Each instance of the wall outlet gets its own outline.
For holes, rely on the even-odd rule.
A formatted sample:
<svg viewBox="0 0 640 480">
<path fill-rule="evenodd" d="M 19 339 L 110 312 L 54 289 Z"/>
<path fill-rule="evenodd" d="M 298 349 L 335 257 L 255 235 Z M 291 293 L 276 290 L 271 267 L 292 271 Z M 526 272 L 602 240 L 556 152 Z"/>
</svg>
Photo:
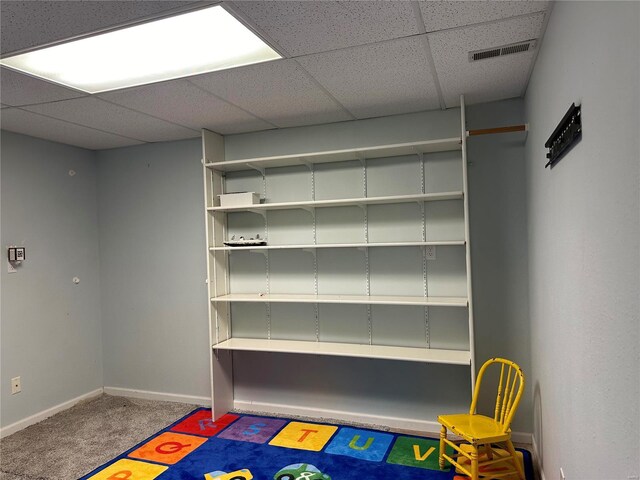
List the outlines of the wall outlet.
<svg viewBox="0 0 640 480">
<path fill-rule="evenodd" d="M 424 248 L 426 248 L 426 259 L 429 260 L 435 260 L 436 258 L 436 246 L 434 245 L 428 245 Z"/>
<path fill-rule="evenodd" d="M 560 480 L 566 480 L 566 478 L 562 467 L 560 467 Z"/>
<path fill-rule="evenodd" d="M 11 379 L 11 388 L 12 394 L 16 394 L 21 392 L 21 377 L 19 376 Z"/>
</svg>

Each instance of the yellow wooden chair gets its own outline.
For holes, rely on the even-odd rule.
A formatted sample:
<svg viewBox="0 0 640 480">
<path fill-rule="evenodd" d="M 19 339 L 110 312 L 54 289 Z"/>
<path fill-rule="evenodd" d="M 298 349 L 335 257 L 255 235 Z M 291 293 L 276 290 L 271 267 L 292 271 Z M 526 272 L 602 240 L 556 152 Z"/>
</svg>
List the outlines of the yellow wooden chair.
<svg viewBox="0 0 640 480">
<path fill-rule="evenodd" d="M 524 374 L 518 365 L 511 361 L 500 358 L 493 358 L 484 363 L 478 374 L 469 414 L 440 415 L 437 421 L 441 424 L 439 465 L 442 470 L 445 466 L 445 460 L 457 467 L 458 471 L 467 475 L 473 480 L 481 478 L 502 478 L 507 477 L 525 479 L 524 472 L 511 440 L 510 425 L 517 409 L 524 390 L 525 382 Z M 479 394 L 485 372 L 491 365 L 497 365 L 491 370 L 500 370 L 494 414 L 493 418 L 476 413 Z M 462 438 L 453 442 L 447 438 L 447 429 Z M 451 447 L 458 453 L 450 456 L 445 452 L 446 444 Z M 502 445 L 506 446 L 506 450 L 494 448 Z"/>
</svg>

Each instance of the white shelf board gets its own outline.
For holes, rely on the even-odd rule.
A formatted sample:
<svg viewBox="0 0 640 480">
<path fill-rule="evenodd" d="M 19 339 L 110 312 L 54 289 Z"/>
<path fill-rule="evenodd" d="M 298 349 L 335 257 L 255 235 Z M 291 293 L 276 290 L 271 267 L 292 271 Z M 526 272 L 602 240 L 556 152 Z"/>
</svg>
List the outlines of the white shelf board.
<svg viewBox="0 0 640 480">
<path fill-rule="evenodd" d="M 324 163 L 364 159 L 369 159 L 425 153 L 445 151 L 461 150 L 461 137 L 405 143 L 361 148 L 356 148 L 299 154 L 251 158 L 210 163 L 205 163 L 205 167 L 220 171 L 231 171 L 250 170 L 256 167 L 260 168 L 268 168 L 307 164 Z"/>
<path fill-rule="evenodd" d="M 233 338 L 213 345 L 212 348 L 223 350 L 256 351 L 337 356 L 356 357 L 397 360 L 470 366 L 470 351 L 432 349 L 422 348 L 340 343 L 301 341 Z"/>
<path fill-rule="evenodd" d="M 451 192 L 432 193 L 391 196 L 325 200 L 293 202 L 271 203 L 264 203 L 260 204 L 228 207 L 206 207 L 209 212 L 216 212 L 220 211 L 225 212 L 250 211 L 290 209 L 302 208 L 302 209 L 346 206 L 363 205 L 405 203 L 435 201 L 454 200 L 463 199 L 463 191 L 453 191 Z"/>
<path fill-rule="evenodd" d="M 221 251 L 266 250 L 306 249 L 341 248 L 358 248 L 381 247 L 404 247 L 427 246 L 464 246 L 465 242 L 463 240 L 459 241 L 440 241 L 418 242 L 392 242 L 370 243 L 354 243 L 332 244 L 320 244 L 276 245 L 246 246 L 234 246 L 212 247 L 209 248 L 210 251 Z"/>
<path fill-rule="evenodd" d="M 248 302 L 279 303 L 327 303 L 332 304 L 399 305 L 432 306 L 465 307 L 469 304 L 467 297 L 434 297 L 412 296 L 348 295 L 325 295 L 303 294 L 278 294 L 244 293 L 232 293 L 230 294 L 210 298 L 212 302 Z"/>
</svg>

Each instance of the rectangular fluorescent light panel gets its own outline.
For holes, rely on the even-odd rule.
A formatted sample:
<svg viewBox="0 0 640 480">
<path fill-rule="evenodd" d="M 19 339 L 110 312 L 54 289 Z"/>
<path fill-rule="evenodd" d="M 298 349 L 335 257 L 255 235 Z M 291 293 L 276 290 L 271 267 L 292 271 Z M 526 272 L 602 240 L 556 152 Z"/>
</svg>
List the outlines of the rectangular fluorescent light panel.
<svg viewBox="0 0 640 480">
<path fill-rule="evenodd" d="M 183 77 L 282 58 L 277 52 L 219 5 L 199 10 L 89 37 L 2 59 L 0 64 L 57 83 L 90 93 L 96 93 Z"/>
</svg>

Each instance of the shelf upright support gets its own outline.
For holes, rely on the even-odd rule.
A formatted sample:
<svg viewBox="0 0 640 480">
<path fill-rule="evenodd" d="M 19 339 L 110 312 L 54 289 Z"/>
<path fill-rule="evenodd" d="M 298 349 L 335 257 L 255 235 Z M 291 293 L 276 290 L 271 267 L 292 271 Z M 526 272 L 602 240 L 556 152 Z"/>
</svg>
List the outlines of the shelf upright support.
<svg viewBox="0 0 640 480">
<path fill-rule="evenodd" d="M 315 182 L 315 164 L 303 158 L 299 158 L 300 162 L 308 168 L 310 173 L 311 195 L 311 201 L 316 201 Z M 302 249 L 313 254 L 314 282 L 314 294 L 318 296 L 318 274 L 317 251 L 315 249 Z M 302 207 L 312 215 L 312 226 L 313 246 L 317 245 L 317 222 L 315 209 L 311 207 Z M 314 303 L 314 309 L 315 331 L 316 342 L 320 342 L 319 327 L 319 307 L 318 303 Z"/>
<path fill-rule="evenodd" d="M 469 212 L 469 197 L 467 168 L 466 123 L 465 104 L 464 95 L 460 95 L 461 125 L 461 142 L 462 158 L 463 180 L 463 196 L 464 216 L 465 238 L 466 270 L 469 326 L 469 342 L 470 358 L 471 380 L 471 394 L 473 395 L 476 377 L 475 358 L 474 321 L 473 308 L 472 281 L 470 247 Z"/>
<path fill-rule="evenodd" d="M 418 151 L 417 154 L 419 164 L 421 187 L 421 193 L 425 195 L 426 191 L 425 164 L 423 152 Z M 426 245 L 422 246 L 423 280 L 423 289 L 424 297 L 428 298 L 427 262 L 427 258 Z M 425 329 L 425 342 L 426 348 L 430 348 L 430 336 L 429 313 L 428 305 L 424 307 Z M 427 238 L 426 231 L 426 207 L 425 202 L 419 202 L 421 214 L 422 230 L 421 228 L 422 237 L 422 241 L 426 242 Z"/>
<path fill-rule="evenodd" d="M 267 301 L 265 304 L 265 312 L 267 332 L 267 339 L 271 341 L 271 303 Z M 269 266 L 269 250 L 264 250 L 265 254 L 265 260 L 266 282 L 266 291 L 267 295 L 270 294 L 270 289 Z"/>
<path fill-rule="evenodd" d="M 224 137 L 203 128 L 202 133 L 204 200 L 206 234 L 207 296 L 209 327 L 210 378 L 211 382 L 212 417 L 214 421 L 234 408 L 233 391 L 232 355 L 230 351 L 213 350 L 213 345 L 228 339 L 230 334 L 230 306 L 211 302 L 211 298 L 230 293 L 228 270 L 228 255 L 227 251 L 217 252 L 209 248 L 222 246 L 226 235 L 225 215 L 210 215 L 207 208 L 215 206 L 217 195 L 224 193 L 224 177 L 222 172 L 208 168 L 205 164 L 224 161 Z"/>
<path fill-rule="evenodd" d="M 363 198 L 368 198 L 367 166 L 366 159 L 362 153 L 358 153 L 358 157 L 362 167 L 363 181 Z M 369 248 L 368 246 L 364 248 L 365 258 L 365 271 L 366 293 L 367 297 L 371 295 L 370 286 L 370 267 Z M 369 243 L 368 205 L 369 204 L 358 204 L 363 211 L 364 238 L 365 244 Z M 369 344 L 372 345 L 372 321 L 371 304 L 366 305 L 367 312 L 368 334 Z"/>
<path fill-rule="evenodd" d="M 255 165 L 251 163 L 247 163 L 248 167 L 258 171 L 262 176 L 263 197 L 266 202 L 267 196 L 266 169 Z M 267 332 L 267 338 L 271 340 L 271 306 L 270 302 L 265 302 L 265 317 Z M 269 256 L 269 250 L 267 249 L 260 252 L 264 253 L 265 259 L 266 285 L 266 293 L 269 294 L 270 292 L 269 271 L 270 267 Z M 264 218 L 264 237 L 267 242 L 269 237 L 268 228 L 268 219 L 266 210 L 251 209 L 250 212 L 259 214 Z"/>
</svg>

